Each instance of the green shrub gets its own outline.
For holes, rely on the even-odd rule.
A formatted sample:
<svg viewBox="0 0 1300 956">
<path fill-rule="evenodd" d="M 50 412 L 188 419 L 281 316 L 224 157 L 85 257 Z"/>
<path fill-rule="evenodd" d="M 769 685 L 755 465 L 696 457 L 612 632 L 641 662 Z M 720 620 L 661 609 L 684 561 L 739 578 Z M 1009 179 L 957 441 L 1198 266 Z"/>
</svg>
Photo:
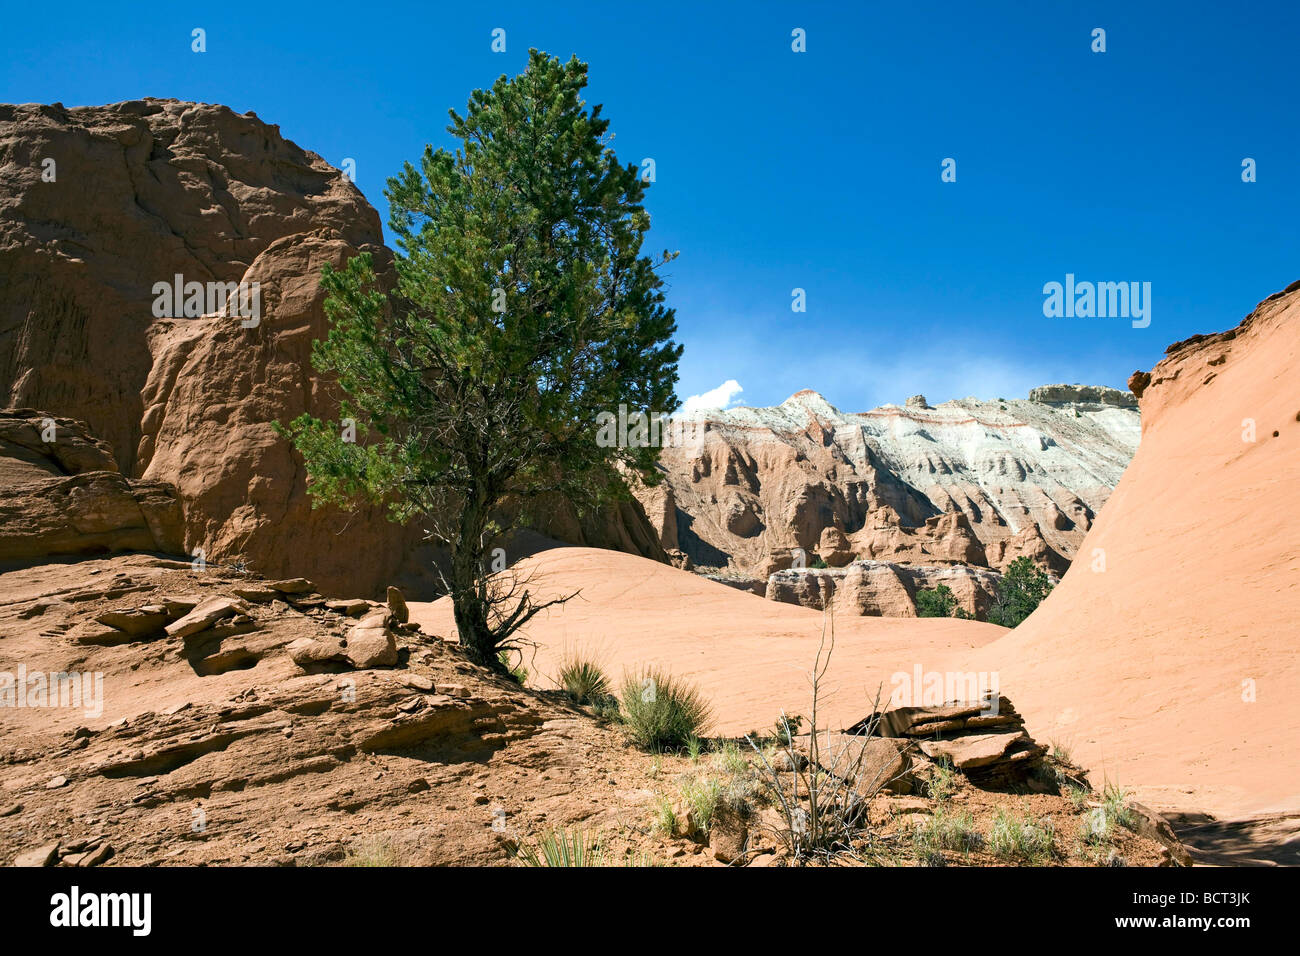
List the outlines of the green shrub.
<svg viewBox="0 0 1300 956">
<path fill-rule="evenodd" d="M 996 814 L 988 836 L 988 848 L 996 856 L 1002 859 L 1033 864 L 1041 863 L 1052 856 L 1055 851 L 1055 829 L 1050 819 L 1038 821 L 1025 817 L 1017 817 L 1000 809 Z"/>
<path fill-rule="evenodd" d="M 745 775 L 749 770 L 749 764 L 738 743 L 732 740 L 726 740 L 718 743 L 715 747 L 710 762 L 714 768 L 730 776 Z"/>
<path fill-rule="evenodd" d="M 933 766 L 926 788 L 928 795 L 937 802 L 941 804 L 949 800 L 958 788 L 958 777 L 957 773 L 945 758 Z"/>
<path fill-rule="evenodd" d="M 918 617 L 952 617 L 958 606 L 955 597 L 947 586 L 942 584 L 933 589 L 921 589 L 916 592 L 916 609 Z"/>
<path fill-rule="evenodd" d="M 536 846 L 529 845 L 519 847 L 517 857 L 524 865 L 532 867 L 598 867 L 604 865 L 598 842 L 583 831 L 555 830 L 543 835 L 538 841 Z"/>
<path fill-rule="evenodd" d="M 1010 628 L 1016 627 L 1028 617 L 1054 588 L 1047 574 L 1039 568 L 1027 557 L 1019 557 L 1012 562 L 999 585 L 997 598 L 988 615 L 989 622 Z"/>
<path fill-rule="evenodd" d="M 515 682 L 522 686 L 526 683 L 528 672 L 522 662 L 522 653 L 519 654 L 519 664 L 511 666 L 511 650 L 503 648 L 498 653 L 498 659 L 503 668 Z"/>
<path fill-rule="evenodd" d="M 918 851 L 923 858 L 929 858 L 938 851 L 951 850 L 965 853 L 979 848 L 982 840 L 974 825 L 973 816 L 968 813 L 952 813 L 939 807 L 922 824 L 918 825 L 914 838 Z"/>
<path fill-rule="evenodd" d="M 645 750 L 681 750 L 687 747 L 692 737 L 699 737 L 709 727 L 712 717 L 711 708 L 693 685 L 654 668 L 648 668 L 638 673 L 625 675 L 619 696 L 624 725 L 634 743 Z"/>
<path fill-rule="evenodd" d="M 690 820 L 695 832 L 707 833 L 723 797 L 723 788 L 721 783 L 713 777 L 691 778 L 681 785 L 681 794 L 690 812 Z"/>
<path fill-rule="evenodd" d="M 678 821 L 673 803 L 665 796 L 661 794 L 655 797 L 651 831 L 670 837 L 674 835 L 678 826 Z"/>
<path fill-rule="evenodd" d="M 1114 840 L 1116 826 L 1132 827 L 1134 823 L 1134 816 L 1128 805 L 1128 791 L 1108 782 L 1103 787 L 1100 806 L 1091 809 L 1086 815 L 1081 826 L 1081 835 L 1085 841 L 1094 844 L 1109 844 Z"/>
<path fill-rule="evenodd" d="M 609 696 L 609 680 L 601 669 L 594 661 L 574 655 L 567 658 L 561 662 L 558 681 L 562 689 L 578 704 L 595 704 Z"/>
</svg>

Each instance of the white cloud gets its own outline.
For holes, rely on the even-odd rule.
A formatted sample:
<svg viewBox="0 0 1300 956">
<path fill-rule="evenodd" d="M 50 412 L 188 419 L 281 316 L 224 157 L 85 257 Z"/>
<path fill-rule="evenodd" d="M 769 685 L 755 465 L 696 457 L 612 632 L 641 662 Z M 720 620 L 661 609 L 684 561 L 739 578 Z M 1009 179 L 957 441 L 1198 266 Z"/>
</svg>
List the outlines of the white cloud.
<svg viewBox="0 0 1300 956">
<path fill-rule="evenodd" d="M 688 397 L 682 404 L 678 414 L 683 415 L 706 409 L 724 409 L 730 407 L 735 402 L 738 395 L 743 391 L 743 387 L 734 379 L 729 379 L 717 387 L 701 394 Z"/>
</svg>

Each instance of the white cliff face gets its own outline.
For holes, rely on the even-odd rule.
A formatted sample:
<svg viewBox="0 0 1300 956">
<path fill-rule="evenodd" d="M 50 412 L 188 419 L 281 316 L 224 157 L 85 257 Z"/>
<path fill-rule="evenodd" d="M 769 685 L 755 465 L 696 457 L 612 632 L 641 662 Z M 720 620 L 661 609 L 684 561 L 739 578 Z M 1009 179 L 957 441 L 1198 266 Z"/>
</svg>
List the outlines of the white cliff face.
<svg viewBox="0 0 1300 956">
<path fill-rule="evenodd" d="M 800 391 L 777 407 L 698 411 L 681 419 L 685 440 L 660 455 L 675 514 L 675 539 L 664 546 L 682 548 L 697 565 L 730 565 L 763 574 L 789 564 L 795 547 L 840 566 L 856 557 L 928 565 L 955 563 L 1002 568 L 1022 553 L 1057 572 L 1063 571 L 1136 450 L 1141 430 L 1136 402 L 1128 392 L 1077 386 L 1047 386 L 1032 393 L 1041 400 L 984 401 L 968 398 L 930 407 L 921 396 L 861 413 L 843 413 L 814 391 Z"/>
</svg>

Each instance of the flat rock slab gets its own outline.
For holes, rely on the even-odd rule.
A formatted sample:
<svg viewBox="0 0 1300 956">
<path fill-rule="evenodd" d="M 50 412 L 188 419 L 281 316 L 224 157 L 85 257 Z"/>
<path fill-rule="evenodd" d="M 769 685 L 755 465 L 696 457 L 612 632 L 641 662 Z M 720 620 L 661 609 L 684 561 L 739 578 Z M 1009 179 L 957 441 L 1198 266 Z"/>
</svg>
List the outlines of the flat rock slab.
<svg viewBox="0 0 1300 956">
<path fill-rule="evenodd" d="M 366 613 L 371 607 L 370 602 L 363 599 L 331 599 L 325 601 L 324 606 L 329 610 L 351 617 L 359 617 Z"/>
<path fill-rule="evenodd" d="M 57 861 L 60 844 L 56 842 L 20 854 L 14 859 L 13 867 L 45 867 L 54 865 Z"/>
<path fill-rule="evenodd" d="M 315 585 L 305 578 L 294 578 L 266 583 L 266 587 L 282 594 L 306 594 L 315 591 Z"/>
<path fill-rule="evenodd" d="M 166 609 L 158 606 L 157 610 L 144 608 L 132 609 L 116 609 L 104 612 L 94 618 L 97 622 L 124 632 L 132 637 L 141 638 L 161 635 L 168 620 Z"/>
<path fill-rule="evenodd" d="M 924 740 L 919 742 L 920 749 L 928 756 L 935 760 L 948 759 L 957 769 L 965 771 L 1012 759 L 1015 752 L 1028 752 L 1025 748 L 1034 746 L 1031 738 L 1022 731 L 1008 732 L 993 732 L 981 734 L 970 734 L 947 740 Z"/>
<path fill-rule="evenodd" d="M 166 633 L 173 637 L 186 637 L 208 628 L 221 619 L 239 614 L 246 614 L 249 609 L 247 604 L 238 598 L 224 597 L 215 597 L 203 601 L 187 614 L 166 628 Z"/>
</svg>

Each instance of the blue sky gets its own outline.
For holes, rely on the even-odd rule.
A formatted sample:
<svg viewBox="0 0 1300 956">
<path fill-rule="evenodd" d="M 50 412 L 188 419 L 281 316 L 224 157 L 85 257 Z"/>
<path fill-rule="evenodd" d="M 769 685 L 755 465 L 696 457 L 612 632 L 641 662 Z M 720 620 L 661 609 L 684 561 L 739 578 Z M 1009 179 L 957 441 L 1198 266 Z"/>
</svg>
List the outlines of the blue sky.
<svg viewBox="0 0 1300 956">
<path fill-rule="evenodd" d="M 383 182 L 428 142 L 447 146 L 446 110 L 463 108 L 470 91 L 523 68 L 529 46 L 590 62 L 589 102 L 604 103 L 623 161 L 655 160 L 650 248 L 682 251 L 671 269 L 669 300 L 678 313 L 682 399 L 735 379 L 745 404 L 773 404 L 808 386 L 849 412 L 923 392 L 933 402 L 964 396 L 1021 398 L 1032 385 L 1061 381 L 1123 386 L 1130 371 L 1150 368 L 1175 339 L 1234 326 L 1259 300 L 1300 277 L 1300 86 L 1295 71 L 1300 5 L 1293 3 L 1108 3 L 740 4 L 696 3 L 111 4 L 10 5 L 0 46 L 0 101 L 87 105 L 154 95 L 219 103 L 256 114 L 336 165 L 355 158 L 358 184 L 384 217 Z M 1068 273 L 1082 280 L 1151 282 L 1151 325 L 1137 330 L 1124 318 L 1045 318 L 1043 285 Z M 940 182 L 940 163 L 949 156 L 957 161 L 957 182 Z M 194 27 L 207 30 L 207 53 L 189 51 Z M 1257 183 L 1240 180 L 1245 157 L 1257 160 Z M 506 30 L 506 53 L 491 52 L 491 30 Z M 1106 29 L 1106 53 L 1091 52 L 1093 28 Z M 794 28 L 806 30 L 807 53 L 790 50 Z M 806 289 L 807 312 L 790 310 L 795 287 Z"/>
</svg>

